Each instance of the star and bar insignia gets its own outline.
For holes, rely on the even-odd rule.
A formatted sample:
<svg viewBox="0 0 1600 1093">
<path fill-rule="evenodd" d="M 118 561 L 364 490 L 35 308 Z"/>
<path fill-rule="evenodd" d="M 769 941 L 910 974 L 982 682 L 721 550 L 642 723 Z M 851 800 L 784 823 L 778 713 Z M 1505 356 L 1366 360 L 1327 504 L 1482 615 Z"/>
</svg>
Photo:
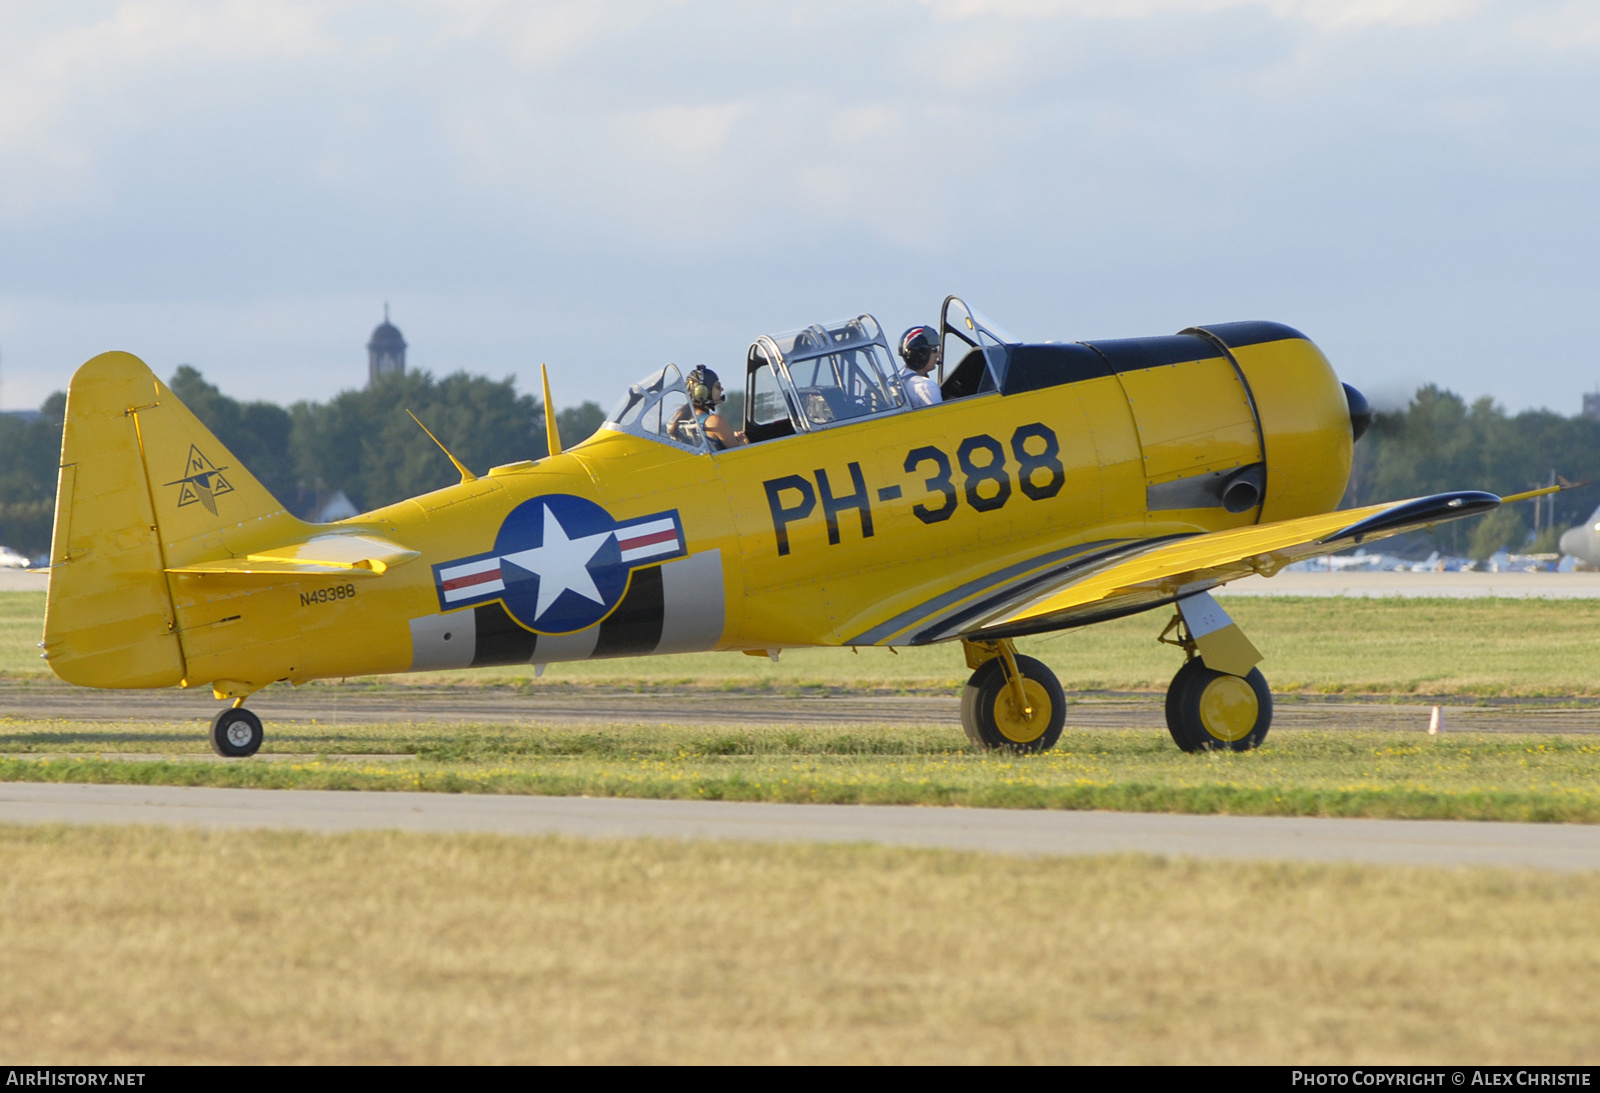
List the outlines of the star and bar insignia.
<svg viewBox="0 0 1600 1093">
<path fill-rule="evenodd" d="M 525 501 L 512 510 L 502 523 L 493 551 L 437 564 L 432 568 L 441 609 L 447 611 L 499 600 L 520 624 L 539 633 L 556 634 L 584 630 L 602 621 L 622 600 L 632 569 L 687 555 L 686 541 L 677 509 L 617 522 L 598 504 L 574 495 L 550 494 Z"/>
</svg>

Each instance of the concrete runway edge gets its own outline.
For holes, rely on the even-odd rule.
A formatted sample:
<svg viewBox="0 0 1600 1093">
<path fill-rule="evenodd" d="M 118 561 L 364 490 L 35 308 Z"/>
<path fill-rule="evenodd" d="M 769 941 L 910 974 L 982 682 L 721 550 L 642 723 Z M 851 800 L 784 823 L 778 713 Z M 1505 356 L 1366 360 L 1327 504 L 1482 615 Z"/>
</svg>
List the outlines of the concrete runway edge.
<svg viewBox="0 0 1600 1093">
<path fill-rule="evenodd" d="M 1574 871 L 1600 870 L 1600 826 L 1469 822 L 1212 816 L 883 806 L 816 805 L 516 796 L 472 796 L 422 793 L 0 783 L 0 823 L 147 824 L 214 829 L 277 829 L 327 833 L 363 830 L 558 835 L 592 838 L 708 839 L 747 842 L 802 842 L 922 847 L 1030 855 L 1083 855 L 1134 852 L 1188 858 L 1442 866 L 1480 865 Z"/>
<path fill-rule="evenodd" d="M 952 695 L 878 695 L 849 693 L 805 696 L 727 693 L 622 693 L 598 690 L 525 693 L 501 686 L 434 688 L 414 685 L 377 688 L 349 688 L 319 684 L 298 689 L 274 688 L 250 703 L 266 724 L 269 743 L 277 726 L 317 723 L 331 730 L 343 724 L 390 722 L 454 724 L 487 723 L 615 723 L 756 726 L 894 724 L 946 727 L 959 741 L 959 699 Z M 1569 708 L 1535 699 L 1502 700 L 1478 706 L 1440 696 L 1407 696 L 1407 701 L 1286 694 L 1275 701 L 1273 732 L 1303 729 L 1425 732 L 1431 704 L 1441 704 L 1450 731 L 1600 734 L 1600 700 L 1582 698 Z M 94 722 L 195 721 L 197 737 L 219 707 L 208 691 L 97 691 L 54 683 L 0 681 L 0 718 Z M 1073 695 L 1067 713 L 1067 729 L 1140 729 L 1166 731 L 1161 694 Z"/>
</svg>

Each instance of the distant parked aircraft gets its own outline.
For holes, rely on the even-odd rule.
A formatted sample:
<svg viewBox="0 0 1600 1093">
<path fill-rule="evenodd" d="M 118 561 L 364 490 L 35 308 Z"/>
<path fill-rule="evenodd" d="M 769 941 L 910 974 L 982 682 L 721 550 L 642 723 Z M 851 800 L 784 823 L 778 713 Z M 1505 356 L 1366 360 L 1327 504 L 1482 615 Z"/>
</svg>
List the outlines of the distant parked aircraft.
<svg viewBox="0 0 1600 1093">
<path fill-rule="evenodd" d="M 1428 558 L 1421 562 L 1415 563 L 1408 567 L 1411 572 L 1423 572 L 1442 571 L 1446 568 L 1439 551 L 1435 550 L 1430 553 Z"/>
<path fill-rule="evenodd" d="M 29 559 L 8 547 L 0 546 L 0 568 L 26 569 L 31 565 Z"/>
<path fill-rule="evenodd" d="M 1564 532 L 1559 542 L 1559 548 L 1563 553 L 1593 565 L 1600 566 L 1600 507 L 1585 522 Z"/>
</svg>

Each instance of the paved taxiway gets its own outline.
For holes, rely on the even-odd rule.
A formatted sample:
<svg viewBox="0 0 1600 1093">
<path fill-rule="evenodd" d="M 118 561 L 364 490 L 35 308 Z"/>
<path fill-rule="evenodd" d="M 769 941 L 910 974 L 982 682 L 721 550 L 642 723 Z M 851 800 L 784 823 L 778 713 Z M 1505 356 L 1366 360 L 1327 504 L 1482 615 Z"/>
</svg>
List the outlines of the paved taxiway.
<svg viewBox="0 0 1600 1093">
<path fill-rule="evenodd" d="M 800 696 L 710 692 L 630 693 L 555 687 L 524 691 L 511 687 L 433 687 L 399 684 L 379 688 L 316 684 L 299 688 L 275 687 L 260 693 L 250 705 L 266 721 L 270 740 L 273 725 L 316 723 L 332 732 L 340 725 L 383 722 L 458 724 L 578 723 L 779 726 L 871 724 L 946 725 L 959 736 L 959 699 L 955 696 L 830 694 Z M 49 682 L 0 682 L 0 717 L 83 722 L 196 721 L 209 721 L 219 707 L 208 690 L 100 691 Z M 1281 696 L 1275 704 L 1273 732 L 1305 729 L 1426 731 L 1433 701 L 1419 696 L 1404 703 L 1337 696 Z M 1600 734 L 1600 701 L 1520 699 L 1442 706 L 1449 731 Z M 1069 699 L 1067 729 L 1165 729 L 1163 697 L 1158 694 L 1074 694 Z M 38 729 L 60 739 L 66 750 L 94 750 L 97 735 L 93 729 L 43 725 Z"/>
<path fill-rule="evenodd" d="M 1600 826 L 1058 812 L 870 806 L 818 806 L 674 801 L 11 783 L 0 785 L 0 822 L 137 823 L 223 828 L 274 828 L 325 832 L 380 829 L 615 837 L 699 838 L 750 841 L 869 843 L 1035 854 L 1142 852 L 1191 857 L 1439 865 L 1497 865 L 1569 870 L 1600 869 Z M 254 704 L 270 723 L 580 721 L 733 724 L 957 723 L 957 698 L 945 696 L 784 696 L 520 692 L 506 688 L 310 688 L 265 692 Z M 1229 594 L 1600 598 L 1600 574 L 1334 574 L 1291 574 L 1234 583 Z M 83 691 L 46 683 L 0 684 L 0 716 L 92 721 L 208 719 L 217 706 L 207 693 Z M 1275 728 L 1426 729 L 1428 706 L 1314 698 L 1277 704 Z M 1525 702 L 1445 708 L 1446 723 L 1458 731 L 1600 733 L 1600 707 L 1556 708 Z M 1164 728 L 1159 696 L 1108 696 L 1073 702 L 1067 720 L 1077 728 Z M 41 574 L 18 574 L 0 588 L 44 586 Z"/>
<path fill-rule="evenodd" d="M 778 842 L 864 843 L 1037 855 L 1069 855 L 1140 852 L 1182 857 L 1392 864 L 1518 866 L 1567 871 L 1600 869 L 1600 826 L 1210 816 L 875 806 L 790 805 L 725 802 L 165 787 L 0 783 L 0 822 L 39 823 L 155 824 L 218 829 L 283 829 L 322 832 L 388 830 Z"/>
<path fill-rule="evenodd" d="M 1600 598 L 1600 572 L 1551 573 L 1517 572 L 1496 573 L 1460 572 L 1431 572 L 1421 573 L 1368 571 L 1320 572 L 1283 572 L 1271 578 L 1251 577 L 1232 582 L 1216 594 L 1220 596 L 1295 596 L 1377 598 L 1494 598 L 1577 599 Z"/>
</svg>

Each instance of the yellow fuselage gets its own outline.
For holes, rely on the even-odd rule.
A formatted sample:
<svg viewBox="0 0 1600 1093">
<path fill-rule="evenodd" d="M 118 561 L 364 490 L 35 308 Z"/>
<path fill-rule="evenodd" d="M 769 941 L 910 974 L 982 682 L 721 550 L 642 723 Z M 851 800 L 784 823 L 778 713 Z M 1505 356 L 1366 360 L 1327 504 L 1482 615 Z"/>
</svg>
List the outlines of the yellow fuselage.
<svg viewBox="0 0 1600 1093">
<path fill-rule="evenodd" d="M 288 517 L 245 512 L 222 533 L 174 534 L 165 515 L 164 477 L 141 419 L 160 410 L 129 408 L 159 544 L 137 543 L 111 519 L 84 519 L 74 540 L 70 482 L 55 552 L 62 587 L 53 590 L 45 647 L 55 670 L 69 681 L 100 686 L 216 685 L 224 693 L 243 693 L 268 683 L 517 661 L 533 663 L 657 652 L 853 644 L 909 645 L 950 636 L 965 605 L 1051 561 L 1140 539 L 1189 535 L 1329 511 L 1345 490 L 1352 451 L 1349 413 L 1341 386 L 1321 352 L 1301 337 L 1282 337 L 1203 356 L 1008 394 L 992 393 L 707 454 L 607 428 L 563 455 L 494 469 L 488 475 L 314 531 L 379 536 L 419 554 L 384 571 L 329 575 L 172 572 L 190 562 L 266 549 L 289 533 Z M 674 513 L 683 537 L 674 558 L 631 568 L 626 590 L 601 621 L 577 631 L 535 633 L 482 599 L 454 608 L 445 596 L 455 561 L 491 555 L 507 515 L 532 499 L 556 495 L 591 501 L 620 524 Z M 1209 499 L 1204 489 L 1255 463 L 1263 467 L 1259 502 L 1237 513 Z M 143 606 L 106 609 L 120 588 Z M 467 650 L 459 637 L 470 618 L 477 629 Z M 91 457 L 63 450 L 69 467 Z M 208 433 L 188 443 L 220 447 Z M 229 496 L 214 502 L 226 519 Z"/>
</svg>

